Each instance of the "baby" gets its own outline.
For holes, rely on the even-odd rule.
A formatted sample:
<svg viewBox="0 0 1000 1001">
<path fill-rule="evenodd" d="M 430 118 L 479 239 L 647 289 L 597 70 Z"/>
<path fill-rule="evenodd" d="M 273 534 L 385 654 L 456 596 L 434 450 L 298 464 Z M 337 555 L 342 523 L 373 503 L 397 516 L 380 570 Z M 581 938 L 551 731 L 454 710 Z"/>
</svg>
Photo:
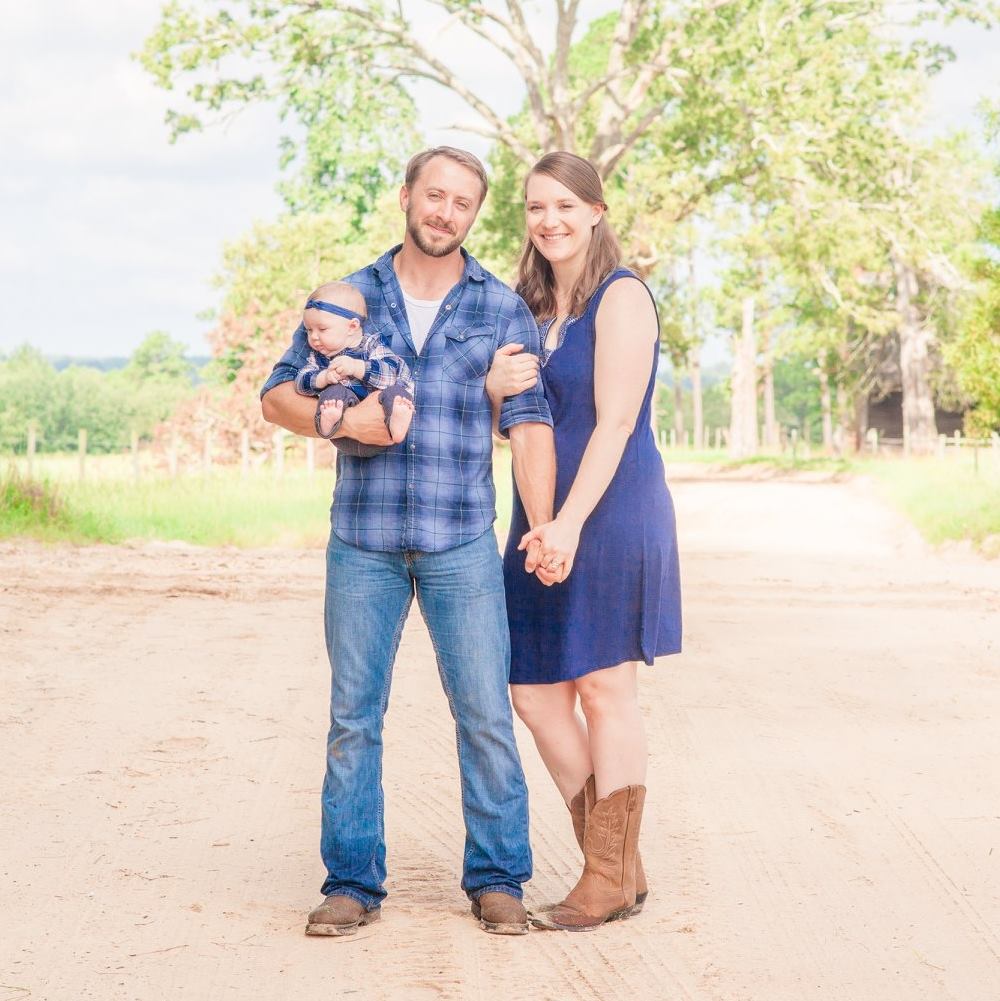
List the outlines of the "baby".
<svg viewBox="0 0 1000 1001">
<path fill-rule="evenodd" d="M 300 394 L 319 397 L 315 421 L 318 433 L 329 439 L 339 428 L 345 409 L 355 405 L 371 391 L 379 391 L 386 425 L 393 442 L 400 442 L 407 433 L 414 411 L 412 378 L 406 363 L 383 344 L 378 335 L 366 334 L 362 328 L 367 315 L 365 300 L 358 290 L 345 282 L 331 282 L 318 287 L 309 297 L 304 309 L 302 321 L 311 350 L 308 360 L 295 378 L 295 388 Z M 385 449 L 375 446 L 365 446 L 367 454 L 377 454 Z"/>
</svg>

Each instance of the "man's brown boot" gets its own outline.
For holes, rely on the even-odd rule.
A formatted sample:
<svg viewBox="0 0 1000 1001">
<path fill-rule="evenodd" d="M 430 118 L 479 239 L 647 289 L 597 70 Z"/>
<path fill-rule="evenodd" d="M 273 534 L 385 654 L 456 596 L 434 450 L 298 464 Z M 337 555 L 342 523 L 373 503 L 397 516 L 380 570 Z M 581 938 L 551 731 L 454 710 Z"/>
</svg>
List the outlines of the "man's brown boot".
<svg viewBox="0 0 1000 1001">
<path fill-rule="evenodd" d="M 533 916 L 532 923 L 541 928 L 577 931 L 591 930 L 608 921 L 628 918 L 636 902 L 635 863 L 639 830 L 645 794 L 645 786 L 633 785 L 625 787 L 594 803 L 587 817 L 584 845 L 585 868 L 578 882 L 567 898 L 549 912 Z"/>
<path fill-rule="evenodd" d="M 528 924 L 527 913 L 521 901 L 509 894 L 497 891 L 484 893 L 476 900 L 471 901 L 471 909 L 474 917 L 478 919 L 483 930 L 493 934 L 520 935 L 528 933 Z"/>
<path fill-rule="evenodd" d="M 376 907 L 371 910 L 366 910 L 361 903 L 348 896 L 334 894 L 326 897 L 323 903 L 308 915 L 306 930 L 306 935 L 339 936 L 352 935 L 361 927 L 380 920 L 380 907 Z"/>
<path fill-rule="evenodd" d="M 634 916 L 641 912 L 648 894 L 648 888 L 640 854 L 637 848 L 635 865 L 636 873 L 636 901 L 629 916 Z M 578 796 L 583 795 L 585 799 L 585 803 L 583 811 L 583 824 L 596 799 L 595 777 L 591 775 Z M 582 851 L 583 845 L 583 825 L 577 835 L 577 839 Z M 574 814 L 574 831 L 577 832 L 577 820 Z M 571 814 L 574 808 L 571 803 Z M 576 796 L 572 803 L 576 802 Z"/>
</svg>

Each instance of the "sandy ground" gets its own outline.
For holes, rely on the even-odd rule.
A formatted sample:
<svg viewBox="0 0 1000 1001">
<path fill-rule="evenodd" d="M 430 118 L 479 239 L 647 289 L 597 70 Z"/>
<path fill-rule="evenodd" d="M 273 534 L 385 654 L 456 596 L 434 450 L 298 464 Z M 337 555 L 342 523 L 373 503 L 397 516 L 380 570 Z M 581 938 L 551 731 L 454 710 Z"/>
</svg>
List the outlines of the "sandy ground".
<svg viewBox="0 0 1000 1001">
<path fill-rule="evenodd" d="M 325 733 L 327 670 L 320 634 L 321 552 L 207 550 L 169 545 L 86 549 L 0 544 L 0 736 L 5 792 L 0 828 L 0 1000 L 315 999 L 612 999 L 996 1001 L 1000 979 L 1000 564 L 932 554 L 860 484 L 676 480 L 674 487 L 683 542 L 687 647 L 642 674 L 651 756 L 643 847 L 652 893 L 642 916 L 586 936 L 535 932 L 522 939 L 481 933 L 458 887 L 462 837 L 452 729 L 424 627 L 414 613 L 403 639 L 386 730 L 386 786 L 390 881 L 382 922 L 346 940 L 305 938 L 304 915 L 319 899 L 318 801 Z M 577 863 L 568 820 L 524 730 L 518 733 L 532 797 L 536 874 L 528 902 L 556 899 L 572 882 Z"/>
</svg>

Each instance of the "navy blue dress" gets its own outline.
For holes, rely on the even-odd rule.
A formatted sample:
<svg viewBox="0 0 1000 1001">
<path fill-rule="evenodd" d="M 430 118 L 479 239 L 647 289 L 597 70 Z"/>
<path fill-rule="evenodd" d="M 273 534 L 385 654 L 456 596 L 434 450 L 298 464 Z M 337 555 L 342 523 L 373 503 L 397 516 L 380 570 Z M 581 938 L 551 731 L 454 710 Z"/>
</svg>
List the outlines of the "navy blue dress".
<svg viewBox="0 0 1000 1001">
<path fill-rule="evenodd" d="M 584 525 L 571 574 L 565 581 L 548 588 L 524 571 L 524 554 L 515 548 L 529 526 L 515 485 L 511 528 L 503 561 L 511 642 L 511 684 L 541 684 L 561 682 L 628 661 L 652 663 L 655 657 L 681 651 L 681 602 L 674 513 L 662 463 L 649 422 L 656 368 L 655 357 L 640 412 L 612 482 Z M 615 280 L 634 276 L 629 270 L 617 269 L 599 286 L 582 316 L 567 325 L 563 342 L 550 356 L 542 371 L 545 394 L 553 417 L 557 468 L 555 512 L 559 511 L 571 487 L 596 422 L 594 388 L 595 316 L 604 293 Z"/>
</svg>

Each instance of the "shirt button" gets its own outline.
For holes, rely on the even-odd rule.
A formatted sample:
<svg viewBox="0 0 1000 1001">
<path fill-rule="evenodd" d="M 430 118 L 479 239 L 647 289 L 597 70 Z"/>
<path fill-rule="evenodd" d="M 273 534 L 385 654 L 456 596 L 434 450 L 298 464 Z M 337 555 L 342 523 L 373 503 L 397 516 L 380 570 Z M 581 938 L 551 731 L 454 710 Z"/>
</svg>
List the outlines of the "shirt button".
<svg viewBox="0 0 1000 1001">
<path fill-rule="evenodd" d="M 453 305 L 449 304 L 445 306 L 445 310 L 448 311 L 452 310 L 452 306 Z"/>
<path fill-rule="evenodd" d="M 390 304 L 390 308 L 395 309 L 396 307 L 396 302 L 395 304 L 394 302 Z"/>
<path fill-rule="evenodd" d="M 416 450 L 416 446 L 415 444 L 411 444 L 410 447 L 411 452 Z"/>
</svg>

